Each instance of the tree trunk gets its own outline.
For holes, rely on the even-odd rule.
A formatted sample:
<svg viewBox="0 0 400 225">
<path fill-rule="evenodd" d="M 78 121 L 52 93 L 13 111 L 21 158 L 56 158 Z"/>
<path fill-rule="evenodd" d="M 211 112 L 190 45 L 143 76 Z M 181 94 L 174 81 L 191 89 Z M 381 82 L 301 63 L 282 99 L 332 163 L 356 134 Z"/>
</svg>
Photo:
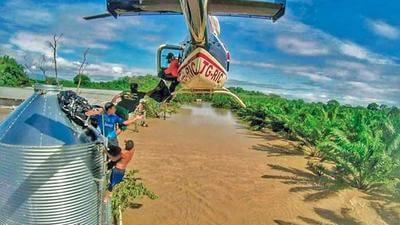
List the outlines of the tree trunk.
<svg viewBox="0 0 400 225">
<path fill-rule="evenodd" d="M 54 53 L 53 58 L 54 56 L 54 62 L 55 76 L 58 88 L 60 86 L 58 78 L 58 74 L 57 61 L 57 44 L 55 41 L 55 48 L 53 52 Z"/>
</svg>

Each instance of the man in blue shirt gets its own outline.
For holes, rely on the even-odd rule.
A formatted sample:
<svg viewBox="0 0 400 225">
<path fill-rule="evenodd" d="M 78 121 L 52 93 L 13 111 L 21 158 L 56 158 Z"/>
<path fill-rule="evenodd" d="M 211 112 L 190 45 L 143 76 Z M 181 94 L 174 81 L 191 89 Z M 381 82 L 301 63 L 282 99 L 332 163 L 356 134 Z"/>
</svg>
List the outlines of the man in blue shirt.
<svg viewBox="0 0 400 225">
<path fill-rule="evenodd" d="M 143 119 L 143 116 L 139 115 L 131 119 L 125 120 L 116 115 L 116 108 L 114 104 L 110 102 L 105 104 L 104 109 L 95 109 L 90 111 L 85 114 L 88 116 L 93 116 L 93 118 L 97 120 L 99 128 L 101 132 L 108 140 L 108 145 L 118 146 L 117 134 L 117 129 L 122 126 L 128 126 L 134 123 L 139 120 Z"/>
</svg>

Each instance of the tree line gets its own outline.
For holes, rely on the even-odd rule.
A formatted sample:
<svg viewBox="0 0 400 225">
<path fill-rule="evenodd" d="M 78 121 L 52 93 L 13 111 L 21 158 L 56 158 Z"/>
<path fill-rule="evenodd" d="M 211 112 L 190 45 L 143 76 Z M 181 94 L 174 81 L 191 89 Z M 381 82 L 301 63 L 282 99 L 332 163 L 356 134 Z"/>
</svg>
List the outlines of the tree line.
<svg viewBox="0 0 400 225">
<path fill-rule="evenodd" d="M 268 95 L 258 92 L 245 90 L 241 88 L 230 88 L 245 102 L 248 107 L 244 109 L 240 107 L 228 97 L 220 95 L 211 95 L 196 96 L 188 94 L 178 96 L 174 104 L 191 102 L 199 98 L 213 103 L 215 107 L 229 108 L 236 112 L 239 118 L 248 122 L 251 127 L 256 130 L 267 128 L 284 135 L 291 139 L 299 141 L 302 148 L 310 156 L 319 158 L 320 162 L 314 165 L 323 176 L 331 176 L 359 189 L 368 190 L 378 186 L 392 186 L 391 190 L 400 189 L 400 108 L 372 103 L 366 107 L 343 105 L 334 100 L 324 103 L 308 103 L 302 100 L 289 100 L 273 94 Z M 129 83 L 134 82 L 138 83 L 141 90 L 146 92 L 152 90 L 160 79 L 150 75 L 134 77 L 123 77 L 116 80 L 104 82 L 93 82 L 88 75 L 78 74 L 71 80 L 59 80 L 60 85 L 67 87 L 78 87 L 117 90 L 129 90 Z M 0 59 L 0 86 L 31 86 L 35 81 L 29 78 L 23 66 L 17 63 L 15 59 L 4 55 Z M 50 84 L 57 84 L 57 79 L 47 76 L 45 80 L 39 82 Z M 329 171 L 321 165 L 325 162 L 334 163 L 335 167 Z M 157 112 L 156 104 L 150 101 L 151 111 Z"/>
</svg>

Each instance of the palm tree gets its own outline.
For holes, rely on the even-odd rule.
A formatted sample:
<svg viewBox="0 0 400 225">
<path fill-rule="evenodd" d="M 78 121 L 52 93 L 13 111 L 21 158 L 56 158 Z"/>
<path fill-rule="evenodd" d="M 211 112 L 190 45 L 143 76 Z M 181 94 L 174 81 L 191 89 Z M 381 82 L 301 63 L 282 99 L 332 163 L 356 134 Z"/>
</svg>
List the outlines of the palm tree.
<svg viewBox="0 0 400 225">
<path fill-rule="evenodd" d="M 328 140 L 321 144 L 320 147 L 325 157 L 336 163 L 337 169 L 343 172 L 342 175 L 344 179 L 348 181 L 354 186 L 360 189 L 368 189 L 374 184 L 380 184 L 388 181 L 396 168 L 398 168 L 398 160 L 394 160 L 388 150 L 393 145 L 385 143 L 383 129 L 381 129 L 373 118 L 366 116 L 367 114 L 360 112 L 355 115 L 349 126 L 350 130 L 346 132 L 338 129 L 334 129 Z"/>
</svg>

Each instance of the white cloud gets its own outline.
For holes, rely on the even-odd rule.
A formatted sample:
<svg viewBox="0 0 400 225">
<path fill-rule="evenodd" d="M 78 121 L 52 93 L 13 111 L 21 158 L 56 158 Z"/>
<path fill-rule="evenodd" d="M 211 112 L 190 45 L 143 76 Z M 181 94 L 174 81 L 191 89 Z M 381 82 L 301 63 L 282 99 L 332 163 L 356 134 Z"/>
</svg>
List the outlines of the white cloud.
<svg viewBox="0 0 400 225">
<path fill-rule="evenodd" d="M 46 9 L 40 7 L 38 3 L 29 1 L 19 0 L 14 0 L 12 1 L 6 1 L 0 8 L 1 13 L 0 14 L 0 18 L 4 19 L 4 20 L 17 25 L 25 27 L 37 26 L 41 26 L 49 24 L 54 22 L 54 18 L 50 11 Z"/>
<path fill-rule="evenodd" d="M 104 62 L 98 63 L 92 63 L 88 64 L 84 72 L 93 78 L 98 81 L 110 80 L 111 79 L 116 79 L 122 76 L 133 76 L 147 74 L 153 72 L 153 69 L 149 68 L 129 67 L 121 64 Z M 61 69 L 61 77 L 67 78 L 71 78 L 77 73 L 79 62 L 75 61 L 70 61 L 64 58 L 60 57 L 58 59 L 59 65 Z M 52 64 L 50 62 L 48 66 L 49 71 L 51 71 Z"/>
<path fill-rule="evenodd" d="M 276 40 L 276 44 L 279 49 L 284 52 L 291 54 L 297 55 L 312 56 L 325 55 L 329 54 L 329 50 L 321 44 L 317 42 L 304 40 L 298 38 L 286 36 L 279 36 Z"/>
<path fill-rule="evenodd" d="M 339 45 L 339 49 L 342 54 L 346 56 L 352 57 L 358 59 L 367 61 L 374 64 L 383 64 L 381 65 L 390 64 L 394 64 L 393 60 L 389 58 L 385 57 L 383 57 L 375 53 L 373 53 L 366 49 L 356 44 L 349 42 L 341 42 Z"/>
<path fill-rule="evenodd" d="M 343 79 L 350 80 L 370 81 L 374 81 L 380 79 L 382 75 L 380 71 L 374 67 L 372 66 L 368 66 L 364 64 L 356 62 L 350 61 L 340 60 L 337 60 L 333 61 L 328 61 L 327 64 L 333 67 L 326 67 L 328 72 L 328 73 L 332 73 L 336 74 Z"/>
<path fill-rule="evenodd" d="M 332 79 L 328 77 L 323 75 L 324 74 L 313 73 L 309 73 L 299 72 L 296 74 L 301 75 L 307 77 L 311 80 L 317 82 L 328 82 L 332 80 Z"/>
<path fill-rule="evenodd" d="M 336 37 L 324 31 L 309 25 L 303 23 L 290 15 L 285 15 L 285 17 L 281 19 L 266 29 L 260 29 L 260 27 L 265 27 L 265 21 L 251 20 L 239 21 L 232 19 L 226 19 L 220 20 L 225 23 L 229 23 L 238 27 L 238 32 L 240 32 L 242 36 L 251 38 L 265 44 L 268 48 L 272 47 L 270 43 L 265 41 L 275 37 L 276 38 L 275 47 L 280 50 L 287 53 L 308 56 L 327 56 L 340 58 L 344 56 L 374 64 L 391 65 L 396 64 L 392 58 L 372 51 L 365 47 L 350 41 Z"/>
<path fill-rule="evenodd" d="M 342 43 L 340 46 L 340 51 L 345 55 L 359 59 L 367 59 L 368 57 L 366 50 L 352 43 Z"/>
<path fill-rule="evenodd" d="M 113 72 L 118 74 L 122 74 L 123 72 L 123 68 L 119 66 L 113 66 L 112 69 Z"/>
<path fill-rule="evenodd" d="M 21 50 L 24 51 L 33 52 L 43 54 L 47 56 L 51 56 L 51 51 L 47 41 L 51 40 L 51 36 L 47 35 L 42 35 L 29 32 L 20 32 L 16 34 L 10 39 L 10 43 L 17 47 Z"/>
<path fill-rule="evenodd" d="M 392 39 L 398 39 L 400 36 L 400 30 L 397 28 L 383 21 L 379 20 L 377 20 L 367 19 L 367 23 L 369 26 L 369 27 L 375 34 L 385 38 Z"/>
<path fill-rule="evenodd" d="M 243 66 L 256 67 L 272 69 L 270 68 L 276 68 L 276 65 L 271 63 L 261 62 L 250 61 L 246 61 L 232 60 L 231 63 L 237 65 Z"/>
</svg>

